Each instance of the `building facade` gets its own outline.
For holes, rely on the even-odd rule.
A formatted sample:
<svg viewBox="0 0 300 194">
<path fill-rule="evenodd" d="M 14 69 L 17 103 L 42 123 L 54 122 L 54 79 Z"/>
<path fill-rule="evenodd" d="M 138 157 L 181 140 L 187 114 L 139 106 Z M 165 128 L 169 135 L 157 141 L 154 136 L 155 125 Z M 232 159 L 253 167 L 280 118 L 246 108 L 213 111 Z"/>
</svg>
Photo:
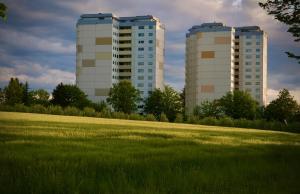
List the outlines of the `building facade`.
<svg viewBox="0 0 300 194">
<path fill-rule="evenodd" d="M 186 79 L 185 81 L 186 109 L 188 113 L 192 112 L 195 106 L 200 104 L 204 101 L 211 101 L 221 97 L 230 91 L 237 90 L 244 90 L 249 92 L 253 98 L 257 100 L 261 106 L 266 104 L 267 80 L 267 36 L 258 26 L 240 27 L 237 28 L 225 26 L 221 23 L 205 23 L 199 26 L 193 26 L 186 35 Z"/>
<path fill-rule="evenodd" d="M 120 17 L 116 17 L 112 14 L 85 14 L 81 16 L 77 23 L 77 42 L 76 65 L 76 85 L 87 94 L 89 99 L 95 102 L 103 101 L 107 98 L 109 91 L 113 84 L 117 83 L 121 80 L 129 80 L 141 92 L 141 96 L 146 98 L 151 91 L 156 88 L 163 89 L 164 82 L 163 78 L 164 70 L 164 27 L 157 18 L 150 16 Z"/>
</svg>

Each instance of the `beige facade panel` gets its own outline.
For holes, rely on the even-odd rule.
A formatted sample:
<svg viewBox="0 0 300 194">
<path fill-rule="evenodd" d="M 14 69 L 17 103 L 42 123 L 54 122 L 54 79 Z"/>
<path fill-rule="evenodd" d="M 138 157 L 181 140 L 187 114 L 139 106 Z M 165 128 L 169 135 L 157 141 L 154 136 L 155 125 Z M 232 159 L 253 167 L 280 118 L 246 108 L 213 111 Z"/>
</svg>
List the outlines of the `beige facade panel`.
<svg viewBox="0 0 300 194">
<path fill-rule="evenodd" d="M 112 37 L 96 37 L 95 44 L 98 45 L 111 45 L 112 43 Z"/>
<path fill-rule="evenodd" d="M 163 69 L 163 63 L 161 62 L 159 62 L 159 69 L 163 70 L 161 69 Z"/>
<path fill-rule="evenodd" d="M 82 45 L 77 45 L 76 50 L 77 48 L 77 53 L 81 53 L 82 51 Z"/>
<path fill-rule="evenodd" d="M 108 96 L 110 89 L 108 88 L 95 88 L 95 96 Z"/>
<path fill-rule="evenodd" d="M 86 59 L 82 60 L 82 67 L 95 67 L 95 60 L 93 59 Z"/>
<path fill-rule="evenodd" d="M 215 37 L 214 41 L 216 45 L 217 44 L 231 44 L 231 37 Z"/>
<path fill-rule="evenodd" d="M 215 58 L 215 52 L 213 51 L 202 51 L 201 54 L 201 58 L 205 59 L 208 58 Z"/>
<path fill-rule="evenodd" d="M 96 55 L 96 59 L 99 60 L 111 60 L 112 58 L 112 52 L 97 52 Z"/>
<path fill-rule="evenodd" d="M 202 37 L 202 33 L 200 32 L 199 31 L 196 35 L 197 39 L 203 38 Z"/>
<path fill-rule="evenodd" d="M 214 93 L 215 92 L 215 88 L 214 85 L 201 85 L 201 92 L 204 93 Z"/>
<path fill-rule="evenodd" d="M 159 47 L 160 45 L 160 43 L 158 39 L 156 41 L 156 47 Z"/>
</svg>

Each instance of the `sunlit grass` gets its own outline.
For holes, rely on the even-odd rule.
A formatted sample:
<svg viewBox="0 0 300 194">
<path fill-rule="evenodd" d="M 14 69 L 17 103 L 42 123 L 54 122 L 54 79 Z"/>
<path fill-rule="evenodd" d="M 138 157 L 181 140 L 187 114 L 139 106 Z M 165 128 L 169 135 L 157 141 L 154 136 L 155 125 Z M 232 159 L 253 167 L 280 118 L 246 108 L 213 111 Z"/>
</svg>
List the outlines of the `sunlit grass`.
<svg viewBox="0 0 300 194">
<path fill-rule="evenodd" d="M 140 121 L 64 116 L 37 114 L 0 112 L 0 193 L 300 193 L 300 188 L 298 182 L 300 178 L 300 134 L 282 132 L 209 126 Z"/>
</svg>

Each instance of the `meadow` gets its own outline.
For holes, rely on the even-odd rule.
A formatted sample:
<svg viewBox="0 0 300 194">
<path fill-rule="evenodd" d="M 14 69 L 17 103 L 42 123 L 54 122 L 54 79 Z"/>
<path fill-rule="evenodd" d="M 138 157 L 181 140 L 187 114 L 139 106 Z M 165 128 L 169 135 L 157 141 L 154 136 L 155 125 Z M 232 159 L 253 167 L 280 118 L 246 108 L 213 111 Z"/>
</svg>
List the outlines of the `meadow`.
<svg viewBox="0 0 300 194">
<path fill-rule="evenodd" d="M 25 113 L 0 112 L 0 193 L 124 193 L 146 193 L 153 194 L 160 193 L 181 194 L 185 193 L 220 194 L 244 194 L 248 193 L 293 194 L 300 194 L 300 134 L 284 132 L 211 126 L 141 121 L 96 118 Z"/>
</svg>

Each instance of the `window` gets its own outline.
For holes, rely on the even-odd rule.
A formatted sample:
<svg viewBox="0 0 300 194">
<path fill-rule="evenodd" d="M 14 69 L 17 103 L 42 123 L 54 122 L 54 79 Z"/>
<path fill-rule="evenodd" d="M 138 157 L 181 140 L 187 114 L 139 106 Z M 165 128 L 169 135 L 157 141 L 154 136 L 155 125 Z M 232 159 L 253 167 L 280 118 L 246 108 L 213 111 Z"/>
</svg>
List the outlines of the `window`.
<svg viewBox="0 0 300 194">
<path fill-rule="evenodd" d="M 256 58 L 260 58 L 260 55 L 256 55 Z"/>
<path fill-rule="evenodd" d="M 148 62 L 148 65 L 153 65 L 153 63 L 152 62 Z"/>
<path fill-rule="evenodd" d="M 247 34 L 246 39 L 251 39 L 251 37 L 252 36 L 248 35 Z"/>
<path fill-rule="evenodd" d="M 245 82 L 245 85 L 251 85 L 251 82 Z"/>
<path fill-rule="evenodd" d="M 151 73 L 154 71 L 152 69 L 148 69 L 148 72 Z"/>
<path fill-rule="evenodd" d="M 251 59 L 252 58 L 251 55 L 246 55 L 246 59 Z"/>
<path fill-rule="evenodd" d="M 148 43 L 151 44 L 153 43 L 153 40 L 149 40 Z"/>
<path fill-rule="evenodd" d="M 139 33 L 138 36 L 140 37 L 144 37 L 144 33 Z"/>
<path fill-rule="evenodd" d="M 138 62 L 139 67 L 140 66 L 143 66 L 144 64 L 144 62 Z"/>
<path fill-rule="evenodd" d="M 253 51 L 251 50 L 253 49 L 246 49 L 246 53 L 247 51 L 248 53 Z"/>
<path fill-rule="evenodd" d="M 148 80 L 152 80 L 154 78 L 152 76 L 148 76 Z"/>
<path fill-rule="evenodd" d="M 260 65 L 260 62 L 256 62 L 256 65 Z"/>
<path fill-rule="evenodd" d="M 153 36 L 153 33 L 149 33 L 148 36 Z"/>
<path fill-rule="evenodd" d="M 153 54 L 149 54 L 148 56 L 149 58 L 153 58 Z"/>
<path fill-rule="evenodd" d="M 148 83 L 148 87 L 152 87 L 152 83 Z"/>
<path fill-rule="evenodd" d="M 144 87 L 144 83 L 138 83 L 138 85 L 136 86 L 140 87 Z"/>
<path fill-rule="evenodd" d="M 138 58 L 144 58 L 144 55 L 140 55 L 142 54 L 138 55 Z"/>
<path fill-rule="evenodd" d="M 256 49 L 256 52 L 260 52 L 260 49 Z"/>
<path fill-rule="evenodd" d="M 252 91 L 251 88 L 246 88 L 246 91 L 250 93 Z"/>
<path fill-rule="evenodd" d="M 150 51 L 153 51 L 153 47 L 148 47 L 149 52 Z"/>
<path fill-rule="evenodd" d="M 144 29 L 144 26 L 139 26 L 138 29 Z"/>
<path fill-rule="evenodd" d="M 260 85 L 260 82 L 256 82 L 256 85 Z"/>
<path fill-rule="evenodd" d="M 138 69 L 139 74 L 140 73 L 143 73 L 144 71 L 144 69 Z"/>
<path fill-rule="evenodd" d="M 261 37 L 261 35 L 256 35 L 256 39 L 260 39 Z"/>
<path fill-rule="evenodd" d="M 256 92 L 260 92 L 260 88 L 256 88 Z"/>
<path fill-rule="evenodd" d="M 252 45 L 252 43 L 250 42 L 246 42 L 246 45 Z"/>
<path fill-rule="evenodd" d="M 143 47 L 139 47 L 138 50 L 139 51 L 144 51 L 144 48 Z"/>
<path fill-rule="evenodd" d="M 247 79 L 251 79 L 253 77 L 250 75 L 246 75 L 245 78 Z"/>
<path fill-rule="evenodd" d="M 256 75 L 256 78 L 259 79 L 260 77 L 260 75 Z"/>
<path fill-rule="evenodd" d="M 252 63 L 248 61 L 244 63 L 246 64 L 244 65 L 252 65 Z"/>
<path fill-rule="evenodd" d="M 138 76 L 138 80 L 144 80 L 144 76 Z"/>
<path fill-rule="evenodd" d="M 149 29 L 153 29 L 153 26 L 149 26 Z"/>
<path fill-rule="evenodd" d="M 256 42 L 256 45 L 260 45 L 260 42 Z"/>
<path fill-rule="evenodd" d="M 143 44 L 144 42 L 144 40 L 139 40 L 138 42 L 139 44 Z"/>
<path fill-rule="evenodd" d="M 256 68 L 256 72 L 260 72 L 260 68 Z"/>
<path fill-rule="evenodd" d="M 247 68 L 245 71 L 248 72 L 252 72 L 252 69 Z"/>
</svg>

